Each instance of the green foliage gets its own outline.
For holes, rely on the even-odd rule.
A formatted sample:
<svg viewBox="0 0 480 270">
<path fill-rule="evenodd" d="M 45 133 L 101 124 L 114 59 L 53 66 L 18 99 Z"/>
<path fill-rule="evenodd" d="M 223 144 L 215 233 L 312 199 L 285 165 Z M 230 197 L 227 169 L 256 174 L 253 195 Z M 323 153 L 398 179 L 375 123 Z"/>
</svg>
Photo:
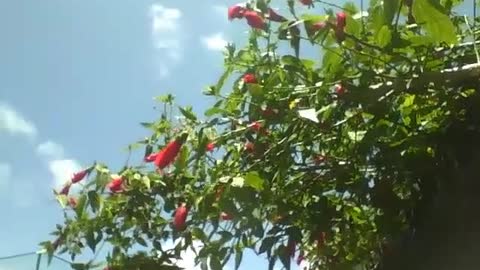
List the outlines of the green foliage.
<svg viewBox="0 0 480 270">
<path fill-rule="evenodd" d="M 296 1 L 286 1 L 291 13 L 290 21 L 279 24 L 271 23 L 268 31 L 253 31 L 245 48 L 228 47 L 225 56 L 225 71 L 217 82 L 205 90 L 205 94 L 216 101 L 205 113 L 206 120 L 196 115 L 191 107 L 178 107 L 172 94 L 156 98 L 163 106 L 161 118 L 154 122 L 141 124 L 153 134 L 134 145 L 145 147 L 145 156 L 155 153 L 184 132 L 189 134 L 174 163 L 160 172 L 151 164 L 134 160 L 116 173 L 124 179 L 122 192 L 111 193 L 107 186 L 113 176 L 108 167 L 97 162 L 73 208 L 64 194 L 57 196 L 66 217 L 53 234 L 60 240 L 55 247 L 50 241 L 42 244 L 48 252 L 69 253 L 73 259 L 87 249 L 99 253 L 106 242 L 111 249 L 106 259 L 111 269 L 176 269 L 173 264 L 183 251 L 196 246 L 197 262 L 203 269 L 222 269 L 230 258 L 239 269 L 246 248 L 267 255 L 271 269 L 278 260 L 288 270 L 292 261 L 287 245 L 292 238 L 313 269 L 351 269 L 361 267 L 370 269 L 380 262 L 383 246 L 411 227 L 411 210 L 421 197 L 420 175 L 434 171 L 441 157 L 435 139 L 456 119 L 465 119 L 464 102 L 478 95 L 474 87 L 465 85 L 465 76 L 451 69 L 475 60 L 472 46 L 450 46 L 470 39 L 463 20 L 449 10 L 461 1 L 414 1 L 411 15 L 405 1 L 370 1 L 369 16 L 357 17 L 358 8 L 349 2 L 344 7 L 348 14 L 344 40 L 340 40 L 334 13 L 340 11 L 335 4 L 314 3 L 325 8 L 327 14 L 296 14 Z M 185 230 L 177 231 L 171 226 L 173 211 L 181 203 L 186 203 L 189 213 Z M 308 41 L 322 51 L 322 61 L 306 58 L 301 45 Z M 241 77 L 245 72 L 256 75 L 257 83 L 245 83 Z M 270 1 L 256 1 L 256 7 L 266 13 Z M 73 269 L 93 269 L 93 260 L 87 264 L 75 263 Z M 323 20 L 326 26 L 316 32 L 311 27 Z M 208 152 L 205 145 L 214 142 L 218 152 Z M 286 45 L 291 47 L 291 52 L 282 54 L 278 48 Z M 165 242 L 176 239 L 174 247 L 167 248 Z M 171 121 L 177 113 L 184 116 L 177 121 Z M 416 22 L 407 25 L 409 14 Z M 306 31 L 300 31 L 302 23 Z"/>
</svg>

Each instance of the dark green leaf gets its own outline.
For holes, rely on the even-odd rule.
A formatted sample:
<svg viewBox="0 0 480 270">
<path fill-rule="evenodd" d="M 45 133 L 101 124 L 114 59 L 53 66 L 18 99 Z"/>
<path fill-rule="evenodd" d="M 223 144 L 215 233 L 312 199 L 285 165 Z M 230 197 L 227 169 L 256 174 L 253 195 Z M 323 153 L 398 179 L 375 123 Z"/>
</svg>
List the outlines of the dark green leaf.
<svg viewBox="0 0 480 270">
<path fill-rule="evenodd" d="M 456 31 L 455 27 L 449 17 L 441 10 L 441 6 L 437 4 L 432 0 L 425 0 L 421 1 L 413 1 L 413 14 L 416 20 L 417 24 L 424 26 L 427 32 L 437 43 L 444 42 L 451 44 L 457 43 Z"/>
</svg>

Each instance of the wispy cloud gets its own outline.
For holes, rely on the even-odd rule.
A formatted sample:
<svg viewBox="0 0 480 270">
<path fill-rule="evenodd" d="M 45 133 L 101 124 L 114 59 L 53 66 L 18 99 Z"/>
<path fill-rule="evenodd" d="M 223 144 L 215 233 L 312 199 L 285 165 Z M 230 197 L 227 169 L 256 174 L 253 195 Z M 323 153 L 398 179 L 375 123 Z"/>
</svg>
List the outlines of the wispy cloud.
<svg viewBox="0 0 480 270">
<path fill-rule="evenodd" d="M 204 46 L 209 50 L 217 51 L 221 51 L 225 49 L 225 48 L 228 44 L 228 41 L 224 38 L 223 33 L 216 33 L 209 36 L 203 37 L 201 39 Z"/>
<path fill-rule="evenodd" d="M 26 136 L 30 138 L 34 138 L 37 134 L 37 130 L 34 124 L 27 120 L 22 115 L 7 104 L 3 103 L 0 103 L 0 133 L 2 130 L 12 135 L 21 135 Z"/>
<path fill-rule="evenodd" d="M 154 46 L 159 52 L 158 62 L 159 76 L 161 78 L 168 76 L 170 73 L 170 69 L 180 61 L 182 57 L 182 52 L 183 48 L 182 43 L 181 26 L 180 21 L 182 17 L 182 13 L 179 9 L 173 8 L 168 8 L 159 4 L 153 4 L 150 8 L 152 38 Z"/>
<path fill-rule="evenodd" d="M 49 140 L 45 142 L 38 145 L 36 150 L 37 154 L 43 158 L 47 163 L 48 169 L 53 177 L 53 185 L 56 189 L 60 187 L 67 181 L 71 178 L 72 174 L 78 171 L 82 168 L 79 162 L 73 159 L 65 158 L 65 151 L 63 146 L 55 142 Z"/>
</svg>

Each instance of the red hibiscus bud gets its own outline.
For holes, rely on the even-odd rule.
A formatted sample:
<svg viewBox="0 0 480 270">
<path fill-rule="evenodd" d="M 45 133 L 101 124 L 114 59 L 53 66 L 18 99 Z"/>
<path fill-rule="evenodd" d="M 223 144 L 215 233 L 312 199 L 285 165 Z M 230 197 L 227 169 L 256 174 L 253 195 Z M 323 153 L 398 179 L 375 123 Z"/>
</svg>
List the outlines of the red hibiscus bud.
<svg viewBox="0 0 480 270">
<path fill-rule="evenodd" d="M 121 177 L 115 177 L 117 178 L 113 178 L 110 183 L 107 184 L 107 186 L 110 190 L 113 193 L 117 193 L 123 191 L 123 178 Z"/>
<path fill-rule="evenodd" d="M 216 147 L 214 142 L 211 142 L 207 144 L 206 147 L 206 151 L 210 152 L 214 151 L 215 147 Z"/>
<path fill-rule="evenodd" d="M 262 127 L 262 125 L 258 122 L 256 121 L 252 123 L 249 126 L 249 128 L 256 132 L 257 132 L 261 131 Z"/>
<path fill-rule="evenodd" d="M 313 159 L 314 163 L 317 165 L 323 164 L 325 162 L 326 158 L 325 156 L 321 155 L 316 155 Z"/>
<path fill-rule="evenodd" d="M 244 7 L 237 5 L 236 5 L 228 8 L 228 19 L 231 20 L 235 19 L 236 18 L 240 19 L 244 17 L 244 15 L 245 11 L 246 11 Z"/>
<path fill-rule="evenodd" d="M 328 25 L 324 22 L 317 22 L 312 25 L 312 30 L 315 32 L 319 31 L 325 28 Z"/>
<path fill-rule="evenodd" d="M 228 221 L 233 219 L 233 216 L 225 212 L 222 212 L 220 215 L 220 219 L 224 221 Z"/>
<path fill-rule="evenodd" d="M 339 96 L 343 95 L 343 93 L 344 95 L 346 90 L 345 87 L 341 84 L 336 84 L 335 87 L 335 93 Z"/>
<path fill-rule="evenodd" d="M 71 179 L 72 184 L 73 183 L 77 183 L 84 179 L 89 173 L 90 171 L 90 169 L 86 169 L 79 172 L 75 173 L 74 173 Z"/>
<path fill-rule="evenodd" d="M 188 210 L 185 204 L 183 203 L 182 205 L 177 208 L 174 215 L 173 226 L 175 230 L 180 231 L 184 230 L 186 227 L 186 219 L 188 214 Z"/>
<path fill-rule="evenodd" d="M 322 248 L 325 242 L 326 237 L 326 233 L 324 232 L 320 232 L 317 237 L 316 242 L 317 240 L 317 247 L 318 249 Z"/>
<path fill-rule="evenodd" d="M 343 29 L 345 28 L 346 24 L 346 13 L 342 12 L 340 12 L 336 14 L 336 22 L 337 28 L 344 30 Z"/>
<path fill-rule="evenodd" d="M 248 84 L 253 83 L 257 83 L 257 80 L 254 74 L 250 73 L 248 73 L 244 75 L 243 78 L 244 83 Z"/>
<path fill-rule="evenodd" d="M 300 1 L 303 5 L 307 5 L 308 6 L 312 5 L 313 1 L 311 0 L 300 0 Z"/>
<path fill-rule="evenodd" d="M 253 143 L 251 142 L 247 142 L 244 147 L 245 147 L 245 151 L 247 151 L 249 153 L 253 153 L 255 149 L 255 147 Z"/>
<path fill-rule="evenodd" d="M 64 195 L 68 195 L 70 190 L 71 185 L 70 181 L 69 183 L 65 184 L 61 191 L 60 190 L 59 194 Z"/>
<path fill-rule="evenodd" d="M 297 265 L 299 265 L 303 262 L 305 258 L 303 249 L 301 252 L 300 250 L 299 256 L 298 256 L 296 261 Z"/>
<path fill-rule="evenodd" d="M 338 43 L 341 44 L 345 39 L 346 38 L 345 35 L 344 29 L 340 28 L 336 28 L 335 31 L 335 36 Z"/>
<path fill-rule="evenodd" d="M 292 239 L 290 238 L 288 241 L 286 249 L 287 249 L 287 253 L 289 255 L 287 256 L 294 257 L 295 253 L 296 246 L 296 242 Z"/>
<path fill-rule="evenodd" d="M 70 197 L 68 201 L 69 204 L 71 208 L 76 208 L 77 204 L 78 203 L 76 198 L 72 197 Z"/>
<path fill-rule="evenodd" d="M 155 159 L 154 163 L 158 168 L 159 169 L 163 169 L 175 161 L 176 158 L 180 151 L 183 144 L 186 139 L 187 135 L 185 134 L 180 137 L 172 141 L 166 145 L 163 149 L 159 151 Z"/>
<path fill-rule="evenodd" d="M 153 153 L 149 155 L 144 157 L 144 161 L 148 163 L 153 162 L 154 162 L 158 154 L 159 153 Z"/>
<path fill-rule="evenodd" d="M 288 20 L 284 17 L 276 13 L 273 9 L 269 8 L 268 11 L 268 19 L 275 22 L 284 22 Z"/>
<path fill-rule="evenodd" d="M 244 13 L 244 17 L 246 18 L 248 25 L 255 29 L 258 29 L 263 30 L 265 27 L 265 23 L 263 19 L 260 14 L 254 11 L 247 11 Z"/>
</svg>

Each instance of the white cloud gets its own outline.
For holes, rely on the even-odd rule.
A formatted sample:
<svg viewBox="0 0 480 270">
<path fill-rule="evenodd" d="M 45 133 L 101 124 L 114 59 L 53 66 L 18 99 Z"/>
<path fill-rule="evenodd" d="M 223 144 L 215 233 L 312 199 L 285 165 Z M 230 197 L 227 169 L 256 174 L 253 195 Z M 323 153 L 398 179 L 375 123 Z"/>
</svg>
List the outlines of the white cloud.
<svg viewBox="0 0 480 270">
<path fill-rule="evenodd" d="M 72 159 L 57 159 L 49 162 L 49 165 L 48 163 L 50 173 L 53 175 L 54 179 L 54 187 L 59 188 L 70 179 L 73 174 L 74 173 L 82 169 L 81 165 L 76 161 Z"/>
<path fill-rule="evenodd" d="M 168 8 L 158 4 L 154 4 L 150 7 L 151 27 L 153 43 L 160 54 L 158 58 L 155 58 L 158 62 L 159 77 L 162 78 L 168 76 L 172 67 L 181 60 L 183 47 L 182 43 L 181 26 L 180 21 L 182 17 L 182 14 L 180 10 L 175 8 Z"/>
<path fill-rule="evenodd" d="M 51 141 L 47 141 L 38 145 L 36 150 L 39 155 L 46 158 L 53 159 L 58 158 L 62 158 L 64 155 L 64 147 L 59 144 Z"/>
<path fill-rule="evenodd" d="M 5 190 L 7 186 L 8 186 L 11 179 L 11 174 L 12 174 L 10 165 L 5 163 L 0 163 L 0 191 Z"/>
<path fill-rule="evenodd" d="M 3 130 L 13 135 L 23 135 L 28 137 L 33 138 L 37 135 L 37 130 L 35 126 L 31 122 L 27 120 L 21 115 L 13 109 L 13 108 L 6 104 L 0 103 L 0 131 Z"/>
<path fill-rule="evenodd" d="M 202 42 L 207 49 L 216 51 L 220 51 L 224 50 L 228 43 L 223 36 L 223 34 L 221 33 L 215 33 L 215 34 L 205 37 L 202 38 Z"/>
</svg>

